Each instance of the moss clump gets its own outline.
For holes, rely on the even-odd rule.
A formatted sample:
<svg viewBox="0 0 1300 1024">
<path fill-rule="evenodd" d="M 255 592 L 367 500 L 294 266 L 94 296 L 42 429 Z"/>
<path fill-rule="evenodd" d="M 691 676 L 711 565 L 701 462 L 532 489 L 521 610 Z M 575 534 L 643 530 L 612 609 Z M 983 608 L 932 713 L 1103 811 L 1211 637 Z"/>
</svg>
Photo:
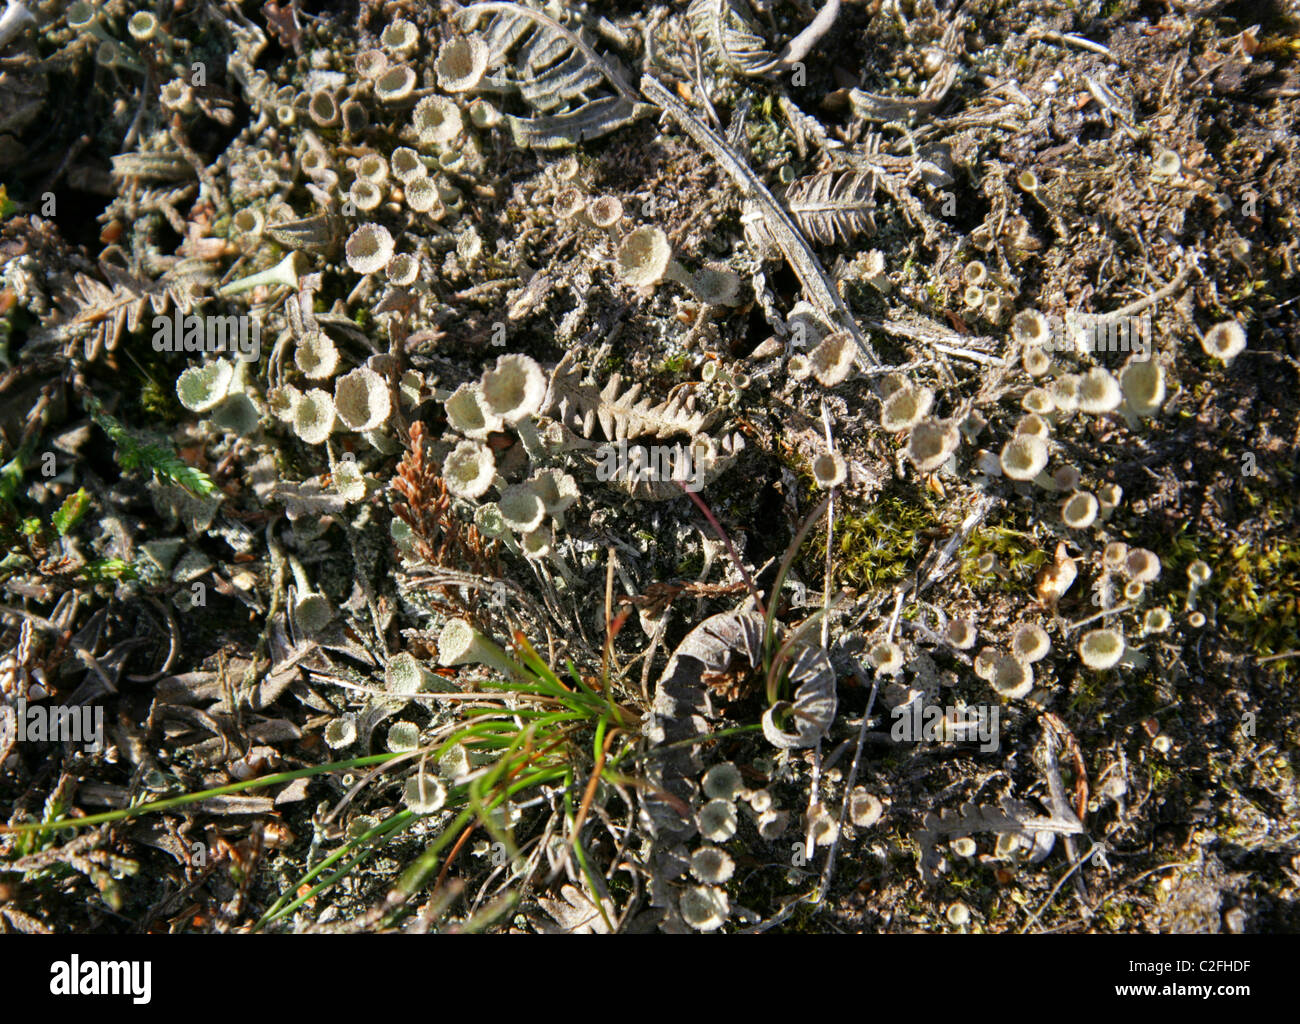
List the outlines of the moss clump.
<svg viewBox="0 0 1300 1024">
<path fill-rule="evenodd" d="M 1267 530 L 1267 534 L 1248 541 L 1201 532 L 1193 537 L 1185 526 L 1178 531 L 1162 558 L 1175 572 L 1180 586 L 1186 588 L 1185 567 L 1198 557 L 1210 564 L 1213 574 L 1208 584 L 1198 592 L 1198 606 L 1205 610 L 1216 605 L 1220 631 L 1260 658 L 1300 649 L 1300 543 L 1282 536 L 1283 519 L 1294 514 L 1285 496 L 1277 495 L 1271 497 L 1247 488 L 1246 497 Z M 1284 683 L 1295 677 L 1297 669 L 1295 660 L 1279 659 L 1269 664 Z"/>
<path fill-rule="evenodd" d="M 669 354 L 653 371 L 656 375 L 676 375 L 681 373 L 686 369 L 687 361 L 687 355 L 683 352 Z"/>
<path fill-rule="evenodd" d="M 1038 547 L 1033 537 L 1029 534 L 1002 526 L 994 525 L 975 530 L 959 550 L 962 580 L 973 588 L 995 585 L 1005 592 L 1027 592 L 1032 586 L 1036 573 L 1049 559 L 1048 553 Z M 996 556 L 996 567 L 990 571 L 981 571 L 980 560 L 989 553 Z"/>
<path fill-rule="evenodd" d="M 939 519 L 932 500 L 927 496 L 919 501 L 915 496 L 886 495 L 861 508 L 847 508 L 836 515 L 833 555 L 835 584 L 840 586 L 869 587 L 901 580 L 914 569 L 929 540 L 942 536 Z M 810 578 L 819 578 L 823 571 L 826 543 L 826 529 L 820 528 L 813 532 L 800 553 L 805 573 Z"/>
</svg>

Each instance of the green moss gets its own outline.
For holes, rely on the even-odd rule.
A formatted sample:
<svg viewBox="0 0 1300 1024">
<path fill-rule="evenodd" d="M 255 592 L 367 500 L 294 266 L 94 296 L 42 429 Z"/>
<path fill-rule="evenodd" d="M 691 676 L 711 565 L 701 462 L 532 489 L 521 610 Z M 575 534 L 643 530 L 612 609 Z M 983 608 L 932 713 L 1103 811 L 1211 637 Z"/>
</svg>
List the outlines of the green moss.
<svg viewBox="0 0 1300 1024">
<path fill-rule="evenodd" d="M 668 356 L 654 368 L 653 372 L 658 375 L 675 375 L 684 371 L 687 364 L 687 355 L 682 352 L 672 354 Z"/>
<path fill-rule="evenodd" d="M 960 549 L 962 581 L 975 588 L 993 585 L 1006 592 L 1021 593 L 1031 588 L 1037 571 L 1050 559 L 1048 553 L 1038 547 L 1033 535 L 1001 526 L 994 525 L 976 529 Z M 997 567 L 993 572 L 981 573 L 978 564 L 983 556 L 990 553 L 997 556 Z"/>
<path fill-rule="evenodd" d="M 941 535 L 939 518 L 932 498 L 887 494 L 861 509 L 848 508 L 836 514 L 834 546 L 834 574 L 836 584 L 863 587 L 875 586 L 900 580 L 914 569 L 929 540 Z M 812 534 L 801 552 L 810 575 L 814 578 L 820 576 L 826 544 L 826 533 L 823 527 Z"/>
<path fill-rule="evenodd" d="M 1214 607 L 1220 632 L 1261 658 L 1300 648 L 1300 543 L 1284 536 L 1284 524 L 1295 521 L 1294 492 L 1286 482 L 1272 495 L 1259 486 L 1243 488 L 1245 500 L 1263 527 L 1263 535 L 1248 540 L 1234 539 L 1215 533 L 1199 532 L 1194 536 L 1185 524 L 1162 549 L 1157 549 L 1165 566 L 1166 578 L 1185 595 L 1187 590 L 1186 569 L 1193 560 L 1202 559 L 1212 568 L 1211 581 L 1197 593 L 1198 608 L 1208 613 Z M 1297 675 L 1296 660 L 1280 659 L 1269 664 L 1281 680 L 1288 681 Z"/>
<path fill-rule="evenodd" d="M 675 574 L 679 577 L 687 579 L 697 579 L 703 568 L 703 556 L 697 553 L 693 553 L 680 560 L 675 567 Z"/>
</svg>

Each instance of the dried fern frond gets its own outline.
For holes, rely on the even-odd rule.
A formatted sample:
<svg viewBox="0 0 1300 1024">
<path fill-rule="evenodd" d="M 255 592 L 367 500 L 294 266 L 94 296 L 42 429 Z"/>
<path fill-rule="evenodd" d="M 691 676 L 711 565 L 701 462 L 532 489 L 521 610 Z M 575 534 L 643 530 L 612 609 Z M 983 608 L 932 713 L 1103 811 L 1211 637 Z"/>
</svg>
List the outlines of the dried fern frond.
<svg viewBox="0 0 1300 1024">
<path fill-rule="evenodd" d="M 900 97 L 866 92 L 855 88 L 849 92 L 850 102 L 855 114 L 865 120 L 877 122 L 910 121 L 928 115 L 937 109 L 945 100 L 959 73 L 957 55 L 961 49 L 958 40 L 963 27 L 961 18 L 954 18 L 947 27 L 938 45 L 944 52 L 944 62 L 917 97 Z"/>
<path fill-rule="evenodd" d="M 838 16 L 841 0 L 831 0 L 823 5 L 817 16 L 777 54 L 772 53 L 754 23 L 745 0 L 693 0 L 686 13 L 693 32 L 720 61 L 738 73 L 754 77 L 788 69 L 805 57 L 832 26 Z"/>
<path fill-rule="evenodd" d="M 153 315 L 165 315 L 174 307 L 186 314 L 195 306 L 197 289 L 211 279 L 211 269 L 204 261 L 182 261 L 156 281 L 147 281 L 112 263 L 101 262 L 99 268 L 108 284 L 86 274 L 75 273 L 73 287 L 54 299 L 65 313 L 61 324 L 37 334 L 35 340 L 64 343 L 64 356 L 71 359 L 76 342 L 82 342 L 85 360 L 94 361 L 103 350 L 114 351 L 125 334 L 139 330 L 147 312 L 152 310 Z"/>
<path fill-rule="evenodd" d="M 550 922 L 536 918 L 535 923 L 539 931 L 545 934 L 610 934 L 610 928 L 605 919 L 616 918 L 615 906 L 607 897 L 598 899 L 603 906 L 604 914 L 595 897 L 587 891 L 571 884 L 564 884 L 559 892 L 562 899 L 538 895 L 537 902 L 550 918 Z"/>
<path fill-rule="evenodd" d="M 819 244 L 832 245 L 843 243 L 875 227 L 873 219 L 875 178 L 871 173 L 830 171 L 796 180 L 788 187 L 784 198 L 787 208 L 805 234 Z"/>
<path fill-rule="evenodd" d="M 635 120 L 650 110 L 627 84 L 616 62 L 597 53 L 581 30 L 574 32 L 542 11 L 516 3 L 485 2 L 470 5 L 459 13 L 466 28 L 473 28 L 484 14 L 493 16 L 481 34 L 489 49 L 489 69 L 506 65 L 513 51 L 514 61 L 507 71 L 485 78 L 484 87 L 499 91 L 516 93 L 536 114 L 528 118 L 505 114 L 516 145 L 547 150 L 566 147 L 606 134 Z M 614 91 L 614 95 L 591 95 L 606 82 Z"/>
<path fill-rule="evenodd" d="M 1037 812 L 1028 804 L 1005 795 L 997 806 L 966 803 L 956 811 L 945 809 L 939 814 L 930 813 L 925 816 L 922 828 L 912 834 L 921 852 L 919 868 L 924 879 L 934 882 L 941 859 L 936 847 L 939 842 L 948 838 L 982 832 L 1013 835 L 1032 851 L 1029 858 L 1033 863 L 1042 860 L 1051 851 L 1056 834 L 1073 835 L 1084 832 L 1084 826 L 1072 815 L 1044 815 Z"/>
<path fill-rule="evenodd" d="M 593 383 L 584 382 L 582 372 L 568 353 L 553 371 L 543 411 L 557 410 L 560 422 L 585 438 L 591 438 L 598 421 L 605 438 L 611 441 L 627 440 L 651 435 L 662 438 L 684 435 L 692 437 L 704 433 L 718 417 L 718 411 L 699 411 L 694 394 L 677 394 L 662 403 L 654 404 L 648 399 L 639 399 L 640 383 L 623 390 L 621 374 L 613 373 L 602 390 Z"/>
<path fill-rule="evenodd" d="M 766 46 L 766 40 L 758 33 L 742 0 L 693 0 L 688 9 L 687 16 L 696 37 L 705 42 L 709 51 L 730 68 L 744 75 L 755 76 L 765 74 L 775 66 L 777 58 Z"/>
</svg>

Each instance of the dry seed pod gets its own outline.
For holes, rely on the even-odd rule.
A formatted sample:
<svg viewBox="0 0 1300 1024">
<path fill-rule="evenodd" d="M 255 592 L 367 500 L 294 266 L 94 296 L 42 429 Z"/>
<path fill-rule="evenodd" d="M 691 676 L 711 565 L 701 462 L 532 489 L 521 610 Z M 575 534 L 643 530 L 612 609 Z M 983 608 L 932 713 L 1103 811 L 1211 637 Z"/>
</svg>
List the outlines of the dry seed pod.
<svg viewBox="0 0 1300 1024">
<path fill-rule="evenodd" d="M 1059 542 L 1055 554 L 1054 562 L 1047 565 L 1040 571 L 1036 583 L 1036 591 L 1040 603 L 1049 608 L 1054 608 L 1061 598 L 1071 587 L 1077 576 L 1077 567 L 1075 562 L 1069 555 L 1064 542 Z"/>
</svg>

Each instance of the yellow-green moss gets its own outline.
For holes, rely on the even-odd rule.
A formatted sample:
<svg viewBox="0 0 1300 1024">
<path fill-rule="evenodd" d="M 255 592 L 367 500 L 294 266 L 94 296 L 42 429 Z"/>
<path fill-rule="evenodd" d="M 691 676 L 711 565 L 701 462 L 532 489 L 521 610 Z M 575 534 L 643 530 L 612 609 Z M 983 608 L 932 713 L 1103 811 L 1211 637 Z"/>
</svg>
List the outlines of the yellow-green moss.
<svg viewBox="0 0 1300 1024">
<path fill-rule="evenodd" d="M 1005 527 L 993 525 L 975 530 L 960 549 L 962 580 L 973 588 L 994 585 L 1007 592 L 1025 592 L 1031 587 L 1037 571 L 1050 559 L 1048 553 L 1039 548 L 1032 535 Z M 993 572 L 981 573 L 978 568 L 978 561 L 989 552 L 997 556 L 997 568 Z"/>
</svg>

